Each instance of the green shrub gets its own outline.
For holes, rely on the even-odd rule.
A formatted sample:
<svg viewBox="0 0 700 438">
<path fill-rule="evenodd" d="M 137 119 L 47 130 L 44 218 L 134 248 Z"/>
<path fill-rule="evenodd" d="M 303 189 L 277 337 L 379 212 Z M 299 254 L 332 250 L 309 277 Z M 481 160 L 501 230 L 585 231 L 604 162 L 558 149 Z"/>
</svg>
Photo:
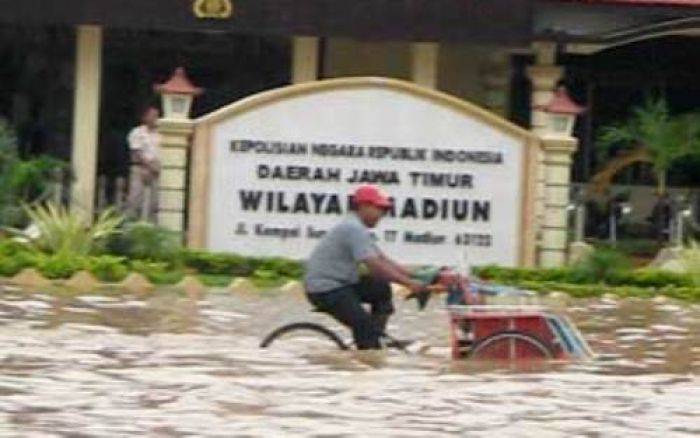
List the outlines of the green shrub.
<svg viewBox="0 0 700 438">
<path fill-rule="evenodd" d="M 647 269 L 639 269 L 641 270 L 619 272 L 611 274 L 605 281 L 612 285 L 619 285 L 632 286 L 644 288 L 684 287 L 689 287 L 693 285 L 693 281 L 692 277 L 686 274 L 682 274 L 666 271 Z"/>
<path fill-rule="evenodd" d="M 630 260 L 623 254 L 613 249 L 607 248 L 601 248 L 595 250 L 590 254 L 571 268 L 572 280 L 577 283 L 596 282 L 605 282 L 615 277 L 623 274 L 631 270 L 632 264 Z"/>
<path fill-rule="evenodd" d="M 682 251 L 681 256 L 681 262 L 690 277 L 695 285 L 700 287 L 700 245 L 695 242 L 691 242 L 690 246 Z"/>
<path fill-rule="evenodd" d="M 142 274 L 148 278 L 152 282 L 156 284 L 174 284 L 180 281 L 186 273 L 181 269 L 174 268 L 167 263 L 163 262 L 155 262 L 139 260 L 133 260 L 130 265 L 132 270 Z"/>
<path fill-rule="evenodd" d="M 72 254 L 62 253 L 57 254 L 39 256 L 37 259 L 36 267 L 42 275 L 49 279 L 64 279 L 69 278 L 75 273 L 88 267 L 88 262 L 86 258 Z"/>
<path fill-rule="evenodd" d="M 251 276 L 260 263 L 254 259 L 226 253 L 210 253 L 202 251 L 186 251 L 184 254 L 184 262 L 187 267 L 194 269 L 198 272 L 206 274 L 239 276 L 244 277 Z"/>
<path fill-rule="evenodd" d="M 12 239 L 0 239 L 0 256 L 13 256 L 20 253 L 25 253 L 31 251 L 24 244 L 16 241 Z"/>
<path fill-rule="evenodd" d="M 288 278 L 299 278 L 303 276 L 304 272 L 304 268 L 303 264 L 299 262 L 281 258 L 268 258 L 259 260 L 256 272 L 259 270 L 274 272 L 278 276 Z"/>
<path fill-rule="evenodd" d="M 232 283 L 233 277 L 227 275 L 209 274 L 199 274 L 198 277 L 206 287 L 222 288 L 227 286 Z"/>
<path fill-rule="evenodd" d="M 529 281 L 567 282 L 571 281 L 572 275 L 570 269 L 532 269 L 510 268 L 504 268 L 496 266 L 487 266 L 474 269 L 474 273 L 479 277 L 485 280 L 489 280 L 506 282 Z"/>
<path fill-rule="evenodd" d="M 250 278 L 254 285 L 261 288 L 272 288 L 280 286 L 290 279 L 289 278 L 282 276 L 278 273 L 274 271 L 263 269 L 257 269 Z"/>
<path fill-rule="evenodd" d="M 125 262 L 125 258 L 121 257 L 106 255 L 91 257 L 88 261 L 88 270 L 97 278 L 102 281 L 109 282 L 117 282 L 123 280 L 128 275 L 129 271 Z"/>
<path fill-rule="evenodd" d="M 27 160 L 23 160 L 19 157 L 15 132 L 4 119 L 0 119 L 0 189 L 0 225 L 4 226 L 21 227 L 26 225 L 26 217 L 21 207 L 22 203 L 30 203 L 45 199 L 50 195 L 51 183 L 57 174 L 61 173 L 68 168 L 67 163 L 45 156 Z"/>
<path fill-rule="evenodd" d="M 626 268 L 627 264 L 623 264 L 624 269 L 610 269 L 603 273 L 591 274 L 579 267 L 571 269 L 518 269 L 489 266 L 475 269 L 474 273 L 481 278 L 488 280 L 509 284 L 546 284 L 550 283 L 576 285 L 588 285 L 604 283 L 616 286 L 624 286 L 653 289 L 659 289 L 667 287 L 674 287 L 679 288 L 690 287 L 695 284 L 691 275 L 649 269 L 631 270 Z M 603 263 L 599 258 L 595 263 Z"/>
<path fill-rule="evenodd" d="M 293 278 L 300 278 L 304 271 L 303 264 L 299 262 L 281 258 L 258 258 L 244 257 L 239 255 L 227 253 L 210 253 L 203 251 L 186 251 L 183 256 L 185 266 L 193 269 L 200 273 L 204 274 L 248 277 L 252 277 L 256 271 L 269 272 L 278 277 Z"/>
<path fill-rule="evenodd" d="M 70 212 L 64 206 L 57 206 L 51 203 L 41 205 L 31 206 L 25 206 L 25 211 L 37 231 L 37 235 L 21 230 L 13 230 L 14 234 L 28 243 L 33 249 L 49 254 L 63 254 L 76 257 L 86 256 L 96 251 L 100 244 L 116 232 L 123 219 L 112 210 L 108 210 L 100 214 L 92 224 L 88 224 L 82 216 L 74 212 Z"/>
<path fill-rule="evenodd" d="M 180 235 L 170 230 L 147 223 L 138 222 L 128 224 L 124 226 L 120 233 L 114 235 L 107 244 L 107 251 L 111 254 L 127 257 L 131 259 L 147 260 L 151 261 L 166 262 L 173 264 L 178 264 L 181 260 L 183 249 Z"/>
<path fill-rule="evenodd" d="M 10 277 L 15 275 L 26 268 L 35 267 L 37 264 L 37 255 L 27 251 L 21 251 L 10 255 L 6 254 L 0 253 L 0 276 Z"/>
<path fill-rule="evenodd" d="M 662 247 L 663 245 L 657 241 L 652 239 L 643 239 L 628 239 L 620 240 L 614 244 L 614 245 L 607 241 L 599 241 L 595 243 L 595 248 L 613 250 L 629 256 L 648 257 L 654 257 Z"/>
</svg>

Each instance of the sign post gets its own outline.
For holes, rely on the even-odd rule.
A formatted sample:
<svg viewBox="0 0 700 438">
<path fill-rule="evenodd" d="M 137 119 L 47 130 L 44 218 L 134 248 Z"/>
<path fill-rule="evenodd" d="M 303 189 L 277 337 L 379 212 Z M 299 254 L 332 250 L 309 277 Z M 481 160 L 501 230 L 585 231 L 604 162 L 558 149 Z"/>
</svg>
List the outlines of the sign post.
<svg viewBox="0 0 700 438">
<path fill-rule="evenodd" d="M 202 93 L 202 89 L 194 86 L 189 80 L 183 68 L 177 68 L 170 80 L 163 84 L 156 85 L 155 90 L 162 95 L 164 112 L 163 117 L 158 124 L 158 130 L 161 137 L 161 161 L 162 167 L 158 190 L 158 222 L 161 226 L 180 233 L 185 232 L 186 191 L 188 156 L 188 150 L 193 129 L 193 123 L 190 118 L 190 110 L 194 97 Z"/>
<path fill-rule="evenodd" d="M 349 194 L 360 183 L 380 184 L 394 199 L 395 207 L 374 233 L 381 249 L 409 264 L 459 265 L 466 250 L 472 263 L 479 265 L 494 263 L 506 266 L 530 265 L 534 257 L 534 224 L 530 208 L 534 195 L 534 166 L 540 141 L 530 133 L 486 111 L 447 95 L 398 80 L 371 78 L 348 78 L 302 84 L 267 92 L 242 100 L 196 121 L 192 173 L 189 242 L 192 246 L 253 256 L 279 256 L 304 260 L 321 237 L 349 211 Z"/>
</svg>

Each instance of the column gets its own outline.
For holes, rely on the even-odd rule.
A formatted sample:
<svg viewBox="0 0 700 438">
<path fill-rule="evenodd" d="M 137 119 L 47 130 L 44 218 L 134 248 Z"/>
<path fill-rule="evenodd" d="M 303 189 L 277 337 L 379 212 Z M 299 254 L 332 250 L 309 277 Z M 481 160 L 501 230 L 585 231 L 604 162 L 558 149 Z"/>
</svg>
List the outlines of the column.
<svg viewBox="0 0 700 438">
<path fill-rule="evenodd" d="M 435 43 L 413 43 L 411 47 L 412 59 L 412 67 L 411 76 L 413 82 L 420 86 L 433 89 L 437 89 L 438 79 L 439 44 Z"/>
<path fill-rule="evenodd" d="M 72 140 L 72 154 L 71 159 L 75 179 L 72 185 L 71 196 L 71 210 L 83 216 L 85 220 L 91 222 L 94 214 L 94 208 L 99 131 L 99 123 L 102 59 L 102 43 L 103 35 L 102 28 L 98 26 L 78 26 L 76 33 L 76 49 L 74 105 Z"/>
<path fill-rule="evenodd" d="M 541 135 L 546 131 L 547 115 L 540 108 L 550 102 L 553 96 L 557 85 L 563 76 L 563 68 L 556 65 L 556 44 L 547 42 L 537 42 L 532 44 L 535 57 L 535 64 L 527 69 L 527 73 L 532 84 L 531 101 L 531 128 L 534 133 Z M 538 158 L 539 163 L 536 187 L 535 211 L 537 234 L 536 239 L 541 246 L 543 237 L 542 226 L 545 220 L 545 176 L 544 151 Z"/>
<path fill-rule="evenodd" d="M 553 96 L 559 81 L 563 78 L 564 69 L 556 64 L 556 47 L 554 43 L 533 43 L 533 49 L 535 53 L 535 64 L 528 68 L 527 73 L 532 84 L 531 105 L 531 128 L 535 133 L 541 134 L 547 122 L 547 115 L 539 108 L 550 102 Z"/>
<path fill-rule="evenodd" d="M 319 37 L 303 37 L 299 36 L 293 38 L 292 83 L 297 84 L 314 81 L 318 80 L 319 58 Z"/>
<path fill-rule="evenodd" d="M 571 169 L 572 157 L 578 146 L 578 140 L 574 138 L 554 138 L 544 136 L 542 140 L 544 155 L 543 163 L 545 168 L 544 201 L 544 216 L 541 228 L 541 239 L 539 251 L 539 266 L 546 268 L 554 268 L 564 266 L 568 249 L 568 234 L 567 207 L 569 203 Z"/>
<path fill-rule="evenodd" d="M 487 108 L 493 112 L 505 118 L 508 118 L 511 75 L 510 54 L 505 50 L 501 50 L 493 49 L 487 56 L 484 67 L 481 71 L 481 79 L 485 94 L 485 99 L 484 103 Z"/>
<path fill-rule="evenodd" d="M 161 136 L 161 154 L 162 168 L 159 186 L 158 224 L 171 230 L 184 234 L 185 227 L 187 172 L 188 151 L 193 130 L 193 122 L 189 120 L 161 119 L 158 125 L 158 130 Z"/>
</svg>

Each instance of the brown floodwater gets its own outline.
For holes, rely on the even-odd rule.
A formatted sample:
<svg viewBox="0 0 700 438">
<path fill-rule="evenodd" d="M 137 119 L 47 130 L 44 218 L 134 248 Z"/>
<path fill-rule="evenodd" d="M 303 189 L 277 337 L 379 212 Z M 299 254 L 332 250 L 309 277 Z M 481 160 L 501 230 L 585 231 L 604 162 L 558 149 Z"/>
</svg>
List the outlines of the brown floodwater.
<svg viewBox="0 0 700 438">
<path fill-rule="evenodd" d="M 398 437 L 485 436 L 679 437 L 700 435 L 700 305 L 633 300 L 578 300 L 552 303 L 575 321 L 599 357 L 587 363 L 549 364 L 528 369 L 450 361 L 445 310 L 435 301 L 424 313 L 417 312 L 414 304 L 400 303 L 389 330 L 398 337 L 419 339 L 424 348 L 411 354 L 390 351 L 365 354 L 338 351 L 312 337 L 293 338 L 264 351 L 257 347 L 263 335 L 285 322 L 309 320 L 324 322 L 345 333 L 322 315 L 310 313 L 306 303 L 298 296 L 275 294 L 233 294 L 217 290 L 196 301 L 173 292 L 162 291 L 149 297 L 103 295 L 61 296 L 45 293 L 27 293 L 0 285 L 0 437 L 165 437 L 394 436 Z"/>
</svg>

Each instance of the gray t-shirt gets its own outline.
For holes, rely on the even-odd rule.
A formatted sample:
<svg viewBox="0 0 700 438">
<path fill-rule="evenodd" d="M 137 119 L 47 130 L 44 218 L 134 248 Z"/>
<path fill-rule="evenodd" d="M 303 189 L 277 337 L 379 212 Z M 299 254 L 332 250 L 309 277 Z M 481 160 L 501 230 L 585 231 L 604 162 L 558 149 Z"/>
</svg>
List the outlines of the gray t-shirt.
<svg viewBox="0 0 700 438">
<path fill-rule="evenodd" d="M 307 261 L 307 271 L 305 279 L 306 289 L 308 293 L 319 293 L 358 283 L 359 279 L 358 264 L 362 261 L 381 254 L 373 240 L 369 230 L 356 215 L 352 214 L 329 231 L 318 244 Z"/>
</svg>

